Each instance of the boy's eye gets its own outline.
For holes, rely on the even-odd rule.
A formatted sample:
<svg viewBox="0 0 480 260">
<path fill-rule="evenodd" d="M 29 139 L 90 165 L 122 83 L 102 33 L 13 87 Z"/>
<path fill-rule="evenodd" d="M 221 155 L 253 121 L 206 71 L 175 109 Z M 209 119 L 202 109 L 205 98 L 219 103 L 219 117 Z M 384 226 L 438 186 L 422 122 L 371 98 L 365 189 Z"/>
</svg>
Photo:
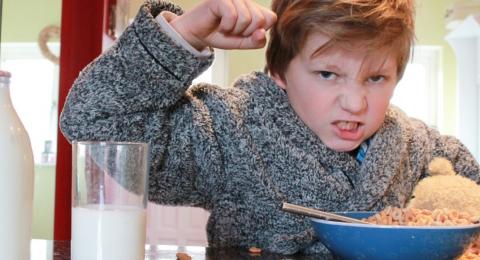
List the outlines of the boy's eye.
<svg viewBox="0 0 480 260">
<path fill-rule="evenodd" d="M 385 76 L 379 75 L 374 75 L 376 76 L 369 77 L 368 81 L 374 83 L 378 83 L 383 81 L 384 79 L 385 81 Z"/>
<path fill-rule="evenodd" d="M 337 76 L 338 75 L 333 72 L 327 71 L 320 71 L 317 73 L 321 76 L 320 77 L 326 80 L 332 80 L 336 79 Z"/>
</svg>

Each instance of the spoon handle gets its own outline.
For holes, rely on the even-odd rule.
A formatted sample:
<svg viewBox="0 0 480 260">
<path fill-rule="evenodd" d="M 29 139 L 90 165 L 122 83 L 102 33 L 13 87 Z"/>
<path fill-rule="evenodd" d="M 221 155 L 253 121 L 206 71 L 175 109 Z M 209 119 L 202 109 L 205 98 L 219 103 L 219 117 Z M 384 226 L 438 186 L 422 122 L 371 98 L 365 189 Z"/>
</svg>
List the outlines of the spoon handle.
<svg viewBox="0 0 480 260">
<path fill-rule="evenodd" d="M 368 222 L 353 218 L 347 217 L 332 213 L 318 210 L 301 206 L 284 202 L 283 201 L 282 210 L 285 210 L 284 211 L 311 217 L 324 219 L 329 220 L 333 220 L 350 223 L 369 224 Z"/>
</svg>

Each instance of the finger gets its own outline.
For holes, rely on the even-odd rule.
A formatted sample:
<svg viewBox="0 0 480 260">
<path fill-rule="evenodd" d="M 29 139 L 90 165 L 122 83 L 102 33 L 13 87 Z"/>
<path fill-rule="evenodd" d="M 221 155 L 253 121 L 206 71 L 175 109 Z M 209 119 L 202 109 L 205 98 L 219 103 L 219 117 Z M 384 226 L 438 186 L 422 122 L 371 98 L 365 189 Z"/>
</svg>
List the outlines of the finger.
<svg viewBox="0 0 480 260">
<path fill-rule="evenodd" d="M 240 35 L 230 35 L 226 36 L 225 34 L 218 32 L 214 33 L 206 38 L 207 42 L 214 42 L 215 44 L 209 46 L 222 49 L 252 49 L 261 48 L 265 46 L 266 40 L 266 34 L 264 29 L 259 29 L 247 37 Z"/>
<path fill-rule="evenodd" d="M 266 33 L 265 29 L 260 28 L 255 31 L 254 32 L 252 35 L 252 42 L 255 46 L 255 48 L 260 48 L 264 46 L 266 42 Z"/>
<path fill-rule="evenodd" d="M 261 48 L 265 46 L 266 40 L 266 33 L 264 29 L 261 28 L 256 30 L 248 37 L 244 37 L 242 41 L 240 41 L 240 43 L 238 47 L 240 49 L 252 49 Z"/>
<path fill-rule="evenodd" d="M 263 27 L 265 23 L 265 18 L 260 10 L 261 7 L 254 2 L 252 1 L 246 1 L 245 3 L 250 13 L 252 18 L 250 23 L 247 28 L 243 31 L 242 35 L 244 36 L 248 36 L 250 35 L 256 30 Z"/>
<path fill-rule="evenodd" d="M 265 30 L 269 30 L 276 22 L 277 21 L 277 17 L 276 13 L 266 8 L 263 8 L 259 9 L 262 13 L 265 20 L 263 27 Z"/>
<path fill-rule="evenodd" d="M 236 9 L 237 13 L 237 20 L 235 26 L 231 32 L 230 33 L 230 34 L 237 35 L 243 35 L 243 31 L 249 26 L 252 20 L 252 15 L 251 17 L 250 11 L 245 2 L 245 0 L 233 0 L 233 3 Z"/>
<path fill-rule="evenodd" d="M 226 33 L 231 32 L 234 28 L 235 27 L 238 15 L 237 12 L 235 5 L 230 1 L 229 0 L 227 1 L 215 1 L 219 3 L 218 4 L 216 10 L 214 11 L 216 16 L 220 18 L 219 28 L 218 26 L 219 31 Z"/>
</svg>

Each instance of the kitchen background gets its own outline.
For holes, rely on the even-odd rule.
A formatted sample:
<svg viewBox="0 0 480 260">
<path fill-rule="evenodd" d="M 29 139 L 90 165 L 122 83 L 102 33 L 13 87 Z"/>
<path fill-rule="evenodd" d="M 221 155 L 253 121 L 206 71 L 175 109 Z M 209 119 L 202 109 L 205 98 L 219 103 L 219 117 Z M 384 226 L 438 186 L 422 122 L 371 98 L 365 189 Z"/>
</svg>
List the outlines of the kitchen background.
<svg viewBox="0 0 480 260">
<path fill-rule="evenodd" d="M 479 105 L 480 67 L 480 0 L 417 0 L 416 29 L 417 40 L 412 60 L 403 79 L 399 84 L 392 102 L 400 106 L 412 116 L 423 119 L 443 133 L 459 136 L 480 159 L 480 109 Z M 12 72 L 11 93 L 13 102 L 31 138 L 35 160 L 35 192 L 33 230 L 33 238 L 53 239 L 55 194 L 55 167 L 57 160 L 71 160 L 61 155 L 57 157 L 57 121 L 59 98 L 59 73 L 60 33 L 62 6 L 62 0 L 3 0 L 3 12 L 1 18 L 1 68 Z M 168 208 L 149 205 L 149 241 L 179 244 L 205 244 L 205 237 L 203 227 L 207 213 L 197 209 L 185 208 Z M 240 74 L 263 69 L 264 61 L 264 50 L 234 51 L 217 51 L 215 64 L 197 80 L 213 82 L 226 87 Z M 109 8 L 105 13 L 110 15 L 109 21 L 117 21 L 107 34 L 118 35 L 135 14 L 143 0 L 104 0 Z M 199 1 L 190 0 L 172 1 L 187 9 Z M 110 37 L 103 35 L 103 49 L 108 48 L 112 41 Z M 262 4 L 269 7 L 270 1 L 258 0 Z"/>
</svg>

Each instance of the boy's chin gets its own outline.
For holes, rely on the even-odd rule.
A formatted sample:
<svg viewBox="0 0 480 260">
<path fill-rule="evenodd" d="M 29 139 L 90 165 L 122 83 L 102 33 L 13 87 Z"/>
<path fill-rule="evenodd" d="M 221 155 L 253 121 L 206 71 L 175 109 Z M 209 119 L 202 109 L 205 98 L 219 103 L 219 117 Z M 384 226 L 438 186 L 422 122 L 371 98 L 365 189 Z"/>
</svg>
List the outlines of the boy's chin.
<svg viewBox="0 0 480 260">
<path fill-rule="evenodd" d="M 324 144 L 331 149 L 336 151 L 339 152 L 351 152 L 358 148 L 361 143 L 360 141 L 355 142 L 345 141 L 339 141 L 341 142 L 336 141 L 338 142 L 326 143 Z"/>
</svg>

